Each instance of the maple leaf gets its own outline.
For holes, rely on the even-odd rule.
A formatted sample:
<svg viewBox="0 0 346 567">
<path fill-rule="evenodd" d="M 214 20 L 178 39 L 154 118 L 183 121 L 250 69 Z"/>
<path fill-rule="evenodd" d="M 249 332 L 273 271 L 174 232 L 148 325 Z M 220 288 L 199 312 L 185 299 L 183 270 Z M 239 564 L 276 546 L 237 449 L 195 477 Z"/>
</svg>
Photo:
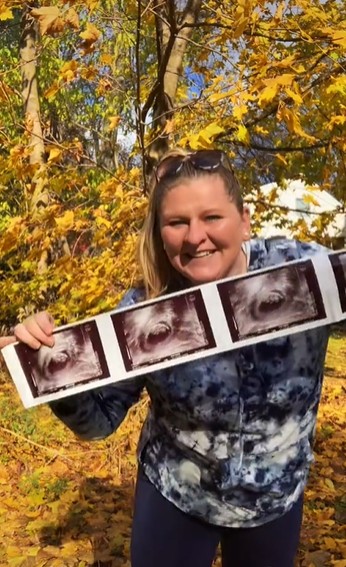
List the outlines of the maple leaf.
<svg viewBox="0 0 346 567">
<path fill-rule="evenodd" d="M 50 33 L 53 33 L 64 30 L 64 22 L 61 18 L 61 12 L 57 6 L 47 6 L 31 10 L 31 15 L 39 20 L 40 31 L 42 35 Z"/>
<path fill-rule="evenodd" d="M 13 14 L 12 9 L 7 6 L 3 4 L 1 4 L 0 7 L 0 21 L 8 20 L 9 19 L 13 19 Z"/>
<path fill-rule="evenodd" d="M 86 29 L 78 35 L 83 39 L 83 41 L 82 45 L 84 49 L 90 49 L 93 45 L 99 38 L 101 35 L 101 33 L 94 24 L 88 23 L 87 22 Z"/>
<path fill-rule="evenodd" d="M 74 8 L 70 8 L 65 15 L 65 20 L 71 27 L 75 29 L 79 29 L 79 18 L 77 13 Z"/>
</svg>

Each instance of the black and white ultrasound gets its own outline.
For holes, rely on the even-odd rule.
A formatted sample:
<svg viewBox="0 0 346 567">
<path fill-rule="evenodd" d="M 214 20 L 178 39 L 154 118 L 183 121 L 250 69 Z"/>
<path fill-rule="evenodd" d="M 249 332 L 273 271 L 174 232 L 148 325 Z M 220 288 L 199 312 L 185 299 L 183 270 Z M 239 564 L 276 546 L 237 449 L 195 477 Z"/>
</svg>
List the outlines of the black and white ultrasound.
<svg viewBox="0 0 346 567">
<path fill-rule="evenodd" d="M 54 333 L 55 343 L 53 347 L 42 345 L 36 352 L 25 345 L 17 345 L 16 350 L 29 384 L 36 396 L 56 392 L 62 389 L 105 376 L 101 363 L 99 354 L 95 349 L 91 336 L 95 331 L 92 325 L 89 323 Z"/>
<path fill-rule="evenodd" d="M 308 282 L 307 274 L 301 267 L 293 266 L 287 266 L 268 272 L 222 284 L 218 286 L 226 317 L 231 327 L 230 331 L 234 340 L 246 339 L 248 337 L 286 328 L 312 320 L 320 316 L 318 303 Z"/>
<path fill-rule="evenodd" d="M 119 338 L 119 326 L 121 326 L 123 334 L 119 341 L 124 343 L 122 349 L 125 366 L 129 369 L 156 363 L 160 361 L 196 351 L 205 348 L 210 348 L 210 343 L 193 294 L 188 294 L 142 307 L 122 314 L 115 314 L 112 319 Z"/>
</svg>

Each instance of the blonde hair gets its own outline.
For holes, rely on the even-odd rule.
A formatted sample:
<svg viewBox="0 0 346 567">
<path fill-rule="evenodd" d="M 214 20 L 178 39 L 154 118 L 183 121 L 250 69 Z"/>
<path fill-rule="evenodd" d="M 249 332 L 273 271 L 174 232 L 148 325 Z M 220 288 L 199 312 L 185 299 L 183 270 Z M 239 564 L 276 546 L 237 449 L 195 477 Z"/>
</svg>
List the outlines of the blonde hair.
<svg viewBox="0 0 346 567">
<path fill-rule="evenodd" d="M 160 232 L 159 219 L 160 208 L 163 197 L 172 188 L 181 183 L 182 179 L 190 179 L 208 175 L 218 175 L 223 179 L 226 191 L 241 213 L 243 212 L 243 203 L 239 183 L 231 170 L 221 167 L 214 171 L 206 171 L 194 167 L 187 159 L 182 165 L 178 175 L 164 177 L 158 181 L 154 173 L 149 184 L 150 189 L 147 213 L 138 241 L 137 255 L 143 278 L 143 285 L 145 289 L 147 299 L 157 297 L 167 291 L 176 291 L 186 283 L 182 275 L 174 269 L 168 258 L 164 248 Z M 170 157 L 187 156 L 194 152 L 180 148 L 174 148 L 165 153 L 158 165 Z"/>
</svg>

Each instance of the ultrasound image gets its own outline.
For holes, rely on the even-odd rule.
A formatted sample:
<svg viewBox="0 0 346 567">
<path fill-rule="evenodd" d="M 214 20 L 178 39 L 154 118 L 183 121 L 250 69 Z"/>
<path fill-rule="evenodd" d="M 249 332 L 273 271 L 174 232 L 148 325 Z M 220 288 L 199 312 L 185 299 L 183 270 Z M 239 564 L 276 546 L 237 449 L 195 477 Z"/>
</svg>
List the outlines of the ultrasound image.
<svg viewBox="0 0 346 567">
<path fill-rule="evenodd" d="M 104 377 L 108 372 L 100 362 L 100 357 L 93 344 L 91 333 L 97 332 L 95 323 L 89 323 L 54 333 L 55 343 L 53 347 L 42 345 L 36 352 L 25 345 L 17 345 L 16 350 L 29 383 L 37 395 L 45 394 L 94 379 Z"/>
<path fill-rule="evenodd" d="M 231 326 L 231 333 L 235 340 L 243 339 L 252 335 L 263 334 L 302 323 L 323 316 L 324 313 L 320 313 L 318 303 L 311 290 L 304 269 L 296 266 L 288 266 L 268 272 L 222 284 L 218 286 L 226 316 Z"/>
<path fill-rule="evenodd" d="M 143 365 L 156 363 L 165 359 L 193 352 L 197 350 L 211 347 L 216 345 L 206 331 L 207 321 L 203 322 L 204 311 L 199 308 L 196 303 L 196 294 L 190 294 L 159 302 L 123 313 L 113 315 L 112 319 L 121 344 L 124 357 L 125 366 L 130 369 Z M 122 327 L 122 335 L 119 328 Z"/>
</svg>

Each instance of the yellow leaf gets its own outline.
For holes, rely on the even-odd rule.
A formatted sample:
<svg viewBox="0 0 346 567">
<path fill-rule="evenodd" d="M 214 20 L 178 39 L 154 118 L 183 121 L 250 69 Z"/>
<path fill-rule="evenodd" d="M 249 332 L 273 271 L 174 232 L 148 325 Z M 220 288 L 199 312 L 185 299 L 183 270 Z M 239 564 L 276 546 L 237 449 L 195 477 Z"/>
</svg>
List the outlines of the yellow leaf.
<svg viewBox="0 0 346 567">
<path fill-rule="evenodd" d="M 72 542 L 66 542 L 62 547 L 60 551 L 61 555 L 61 557 L 69 558 L 69 559 L 77 554 L 78 548 L 77 544 L 76 544 Z"/>
<path fill-rule="evenodd" d="M 8 558 L 13 558 L 18 557 L 19 551 L 18 547 L 17 546 L 7 545 L 6 548 L 6 550 Z"/>
<path fill-rule="evenodd" d="M 240 121 L 247 112 L 247 107 L 245 104 L 241 104 L 241 105 L 235 107 L 233 111 L 233 114 L 234 118 Z"/>
<path fill-rule="evenodd" d="M 108 228 L 110 228 L 112 225 L 112 223 L 107 219 L 103 217 L 96 217 L 96 225 L 100 227 L 100 226 L 104 226 Z"/>
<path fill-rule="evenodd" d="M 81 32 L 80 36 L 84 41 L 86 43 L 89 45 L 96 42 L 100 36 L 102 34 L 101 33 L 93 24 L 87 23 L 85 31 Z"/>
<path fill-rule="evenodd" d="M 342 30 L 341 30 L 334 32 L 332 39 L 333 43 L 335 43 L 346 49 L 346 31 Z"/>
<path fill-rule="evenodd" d="M 99 4 L 99 0 L 86 0 L 86 4 L 90 12 L 94 10 L 98 5 Z"/>
<path fill-rule="evenodd" d="M 277 114 L 278 119 L 284 121 L 290 133 L 292 133 L 312 141 L 315 141 L 315 138 L 304 131 L 300 123 L 298 116 L 293 111 L 286 107 L 286 105 L 282 103 L 279 107 Z"/>
<path fill-rule="evenodd" d="M 334 124 L 338 125 L 342 125 L 346 123 L 346 116 L 344 115 L 336 115 L 331 117 L 330 124 L 334 125 Z"/>
<path fill-rule="evenodd" d="M 9 97 L 9 96 L 13 94 L 13 91 L 7 84 L 2 81 L 0 81 L 0 100 L 3 100 L 8 101 Z"/>
<path fill-rule="evenodd" d="M 242 124 L 240 124 L 238 128 L 238 130 L 236 134 L 237 138 L 239 141 L 244 143 L 247 144 L 250 142 L 250 138 L 249 133 L 246 127 Z"/>
<path fill-rule="evenodd" d="M 8 559 L 8 561 L 7 565 L 10 567 L 21 567 L 26 561 L 26 557 L 24 556 L 16 556 L 18 557 L 13 557 Z M 17 555 L 18 553 L 18 548 L 17 550 Z"/>
<path fill-rule="evenodd" d="M 165 125 L 164 129 L 162 133 L 165 134 L 171 134 L 174 130 L 174 120 L 172 119 L 167 121 Z"/>
<path fill-rule="evenodd" d="M 282 20 L 283 12 L 286 7 L 286 3 L 285 2 L 281 2 L 278 6 L 275 13 L 274 18 L 274 20 Z"/>
<path fill-rule="evenodd" d="M 45 503 L 46 497 L 45 499 L 45 494 L 43 490 L 38 490 L 30 494 L 26 497 L 31 506 L 39 506 Z M 38 520 L 34 520 L 34 521 L 29 524 L 31 524 Z"/>
<path fill-rule="evenodd" d="M 2 5 L 0 7 L 0 20 L 2 21 L 10 19 L 13 19 L 13 15 L 12 11 L 9 7 Z"/>
<path fill-rule="evenodd" d="M 265 105 L 273 100 L 277 94 L 279 89 L 279 85 L 277 84 L 273 84 L 273 85 L 265 87 L 261 92 L 259 97 L 258 100 L 259 105 L 263 107 Z"/>
<path fill-rule="evenodd" d="M 79 29 L 79 18 L 77 12 L 73 9 L 75 8 L 70 8 L 67 12 L 65 16 L 65 21 L 69 24 L 75 29 Z"/>
<path fill-rule="evenodd" d="M 338 546 L 336 542 L 333 538 L 329 537 L 324 537 L 324 543 L 327 550 L 334 551 L 338 549 Z"/>
<path fill-rule="evenodd" d="M 334 492 L 335 492 L 335 488 L 334 484 L 332 480 L 328 478 L 326 478 L 324 482 L 325 482 L 325 484 L 328 488 Z"/>
<path fill-rule="evenodd" d="M 292 100 L 298 104 L 302 104 L 303 102 L 301 95 L 289 88 L 286 88 L 285 91 L 290 97 Z"/>
<path fill-rule="evenodd" d="M 58 76 L 66 82 L 69 82 L 75 78 L 77 74 L 78 70 L 78 64 L 75 60 L 71 60 L 71 61 L 65 63 L 61 68 Z"/>
<path fill-rule="evenodd" d="M 224 132 L 224 129 L 220 127 L 216 122 L 210 124 L 205 128 L 199 132 L 198 137 L 204 139 L 207 143 L 211 143 L 212 139 L 216 137 L 220 133 Z"/>
<path fill-rule="evenodd" d="M 346 93 L 346 74 L 342 75 L 341 75 L 336 79 L 332 78 L 332 82 L 326 90 L 327 95 L 328 94 L 335 94 L 339 93 L 342 94 Z"/>
<path fill-rule="evenodd" d="M 44 96 L 45 98 L 49 99 L 54 97 L 60 89 L 60 85 L 59 87 L 58 83 L 54 83 L 45 91 Z"/>
<path fill-rule="evenodd" d="M 68 230 L 72 228 L 74 223 L 74 212 L 70 210 L 67 210 L 62 217 L 59 217 L 55 219 L 55 221 L 58 227 L 64 230 Z"/>
<path fill-rule="evenodd" d="M 315 206 L 319 206 L 319 203 L 316 198 L 312 195 L 308 193 L 304 193 L 303 196 L 303 201 L 308 204 L 312 204 Z"/>
<path fill-rule="evenodd" d="M 277 159 L 282 162 L 286 167 L 288 164 L 287 160 L 279 153 L 278 153 L 276 154 L 275 155 L 276 159 Z"/>
<path fill-rule="evenodd" d="M 113 130 L 118 127 L 119 124 L 121 120 L 120 116 L 113 116 L 109 118 L 109 123 L 108 130 Z"/>
<path fill-rule="evenodd" d="M 236 26 L 234 30 L 233 31 L 233 37 L 234 39 L 238 39 L 243 33 L 248 25 L 249 19 L 248 17 L 242 17 L 236 22 Z"/>
<path fill-rule="evenodd" d="M 56 147 L 52 147 L 50 150 L 48 159 L 48 163 L 57 162 L 61 156 L 62 154 L 62 150 Z"/>
<path fill-rule="evenodd" d="M 109 53 L 105 53 L 101 55 L 100 59 L 101 63 L 107 65 L 111 65 L 113 63 L 113 59 L 112 55 L 108 54 Z"/>
<path fill-rule="evenodd" d="M 217 101 L 227 98 L 229 98 L 233 93 L 234 95 L 233 91 L 228 91 L 226 92 L 210 94 L 209 101 L 212 103 L 219 102 Z"/>
<path fill-rule="evenodd" d="M 31 547 L 27 547 L 26 551 L 27 555 L 31 557 L 34 557 L 38 554 L 41 549 L 41 547 L 37 546 L 29 546 Z"/>
<path fill-rule="evenodd" d="M 293 74 L 285 73 L 283 74 L 278 76 L 274 78 L 263 80 L 264 84 L 269 85 L 267 86 L 277 84 L 280 86 L 288 86 L 292 85 L 293 79 L 294 81 L 295 75 Z"/>
<path fill-rule="evenodd" d="M 47 6 L 36 9 L 31 10 L 31 15 L 39 20 L 40 31 L 42 35 L 52 30 L 52 28 L 60 27 L 60 29 L 63 29 L 63 22 L 60 18 L 61 12 L 57 6 Z"/>
</svg>

